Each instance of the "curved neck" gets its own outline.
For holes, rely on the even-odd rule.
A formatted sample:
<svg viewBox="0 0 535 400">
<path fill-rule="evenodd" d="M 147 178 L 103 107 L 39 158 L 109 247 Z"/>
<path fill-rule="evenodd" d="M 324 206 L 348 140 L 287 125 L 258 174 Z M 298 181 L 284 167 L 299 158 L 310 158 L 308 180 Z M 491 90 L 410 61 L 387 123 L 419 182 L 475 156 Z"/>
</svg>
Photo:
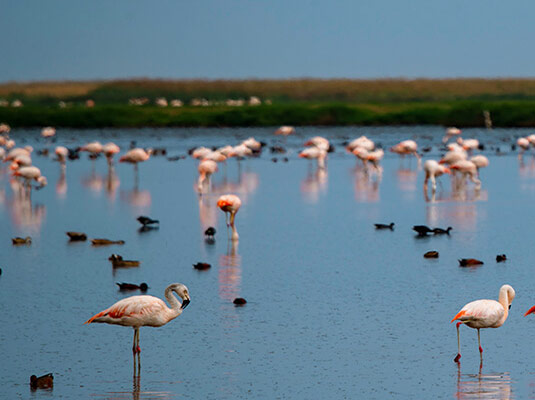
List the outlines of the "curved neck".
<svg viewBox="0 0 535 400">
<path fill-rule="evenodd" d="M 507 289 L 502 289 L 504 290 L 500 290 L 499 297 L 499 303 L 503 306 L 504 310 L 504 322 L 506 318 L 507 318 L 509 309 L 509 300 L 508 296 Z"/>
<path fill-rule="evenodd" d="M 165 297 L 167 300 L 169 304 L 171 309 L 179 315 L 182 311 L 180 302 L 177 300 L 176 296 L 172 294 L 173 290 L 172 287 L 168 287 L 165 291 Z"/>
</svg>

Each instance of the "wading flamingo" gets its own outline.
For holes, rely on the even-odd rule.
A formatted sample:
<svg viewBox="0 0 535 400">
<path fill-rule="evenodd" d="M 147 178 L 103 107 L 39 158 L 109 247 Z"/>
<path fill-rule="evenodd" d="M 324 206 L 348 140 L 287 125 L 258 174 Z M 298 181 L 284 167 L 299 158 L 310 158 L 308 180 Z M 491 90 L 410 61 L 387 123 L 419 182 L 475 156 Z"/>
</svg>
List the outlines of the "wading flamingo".
<svg viewBox="0 0 535 400">
<path fill-rule="evenodd" d="M 460 340 L 459 327 L 462 323 L 469 327 L 477 329 L 478 333 L 478 340 L 481 363 L 483 350 L 481 346 L 480 333 L 480 328 L 497 328 L 503 325 L 508 316 L 508 312 L 515 295 L 515 291 L 511 286 L 506 284 L 500 288 L 498 301 L 492 300 L 479 300 L 471 302 L 465 305 L 450 322 L 461 321 L 456 324 L 458 341 L 458 353 L 454 360 L 458 363 L 461 357 L 460 350 Z"/>
<path fill-rule="evenodd" d="M 359 138 L 355 139 L 349 143 L 346 147 L 346 150 L 350 153 L 351 153 L 357 148 L 362 148 L 368 151 L 373 151 L 375 147 L 375 145 L 373 141 L 369 139 L 365 136 L 360 136 Z"/>
<path fill-rule="evenodd" d="M 524 152 L 529 149 L 530 145 L 530 141 L 526 138 L 522 137 L 518 139 L 517 140 L 517 145 L 520 149 L 519 154 L 519 158 L 521 158 Z"/>
<path fill-rule="evenodd" d="M 428 182 L 430 178 L 432 185 L 432 193 L 435 193 L 436 189 L 436 178 L 444 174 L 449 174 L 450 170 L 446 167 L 440 164 L 434 160 L 427 160 L 424 164 L 423 168 L 425 172 L 424 186 L 424 190 L 427 194 L 428 188 Z"/>
<path fill-rule="evenodd" d="M 57 161 L 61 163 L 59 164 L 65 165 L 66 159 L 68 156 L 69 152 L 67 148 L 63 146 L 57 146 L 55 149 L 55 153 L 57 157 Z"/>
<path fill-rule="evenodd" d="M 475 163 L 471 161 L 465 160 L 461 160 L 451 165 L 450 168 L 453 171 L 459 171 L 463 175 L 460 184 L 463 185 L 465 184 L 465 178 L 468 177 L 475 185 L 476 190 L 479 190 L 481 187 L 481 181 L 477 178 L 478 174 L 478 171 Z"/>
<path fill-rule="evenodd" d="M 56 135 L 56 129 L 52 127 L 44 127 L 41 132 L 41 136 L 45 138 L 50 138 Z"/>
<path fill-rule="evenodd" d="M 276 130 L 274 134 L 276 135 L 280 135 L 287 136 L 295 133 L 295 128 L 291 126 L 282 126 Z"/>
<path fill-rule="evenodd" d="M 98 155 L 98 154 L 102 152 L 103 148 L 102 144 L 100 142 L 96 141 L 95 142 L 91 142 L 85 145 L 80 148 L 80 151 L 85 151 L 89 153 L 90 153 L 90 157 L 91 159 L 95 159 Z"/>
<path fill-rule="evenodd" d="M 121 158 L 120 156 L 119 162 L 125 162 L 129 163 L 134 164 L 135 180 L 137 185 L 138 179 L 138 163 L 141 162 L 147 161 L 152 153 L 152 149 L 145 150 L 141 148 L 134 148 L 126 153 Z"/>
<path fill-rule="evenodd" d="M 116 143 L 110 142 L 101 147 L 103 152 L 106 157 L 109 166 L 110 168 L 113 164 L 113 159 L 114 155 L 120 152 L 120 147 L 115 144 Z"/>
<path fill-rule="evenodd" d="M 35 189 L 41 189 L 47 185 L 47 181 L 46 177 L 42 176 L 39 168 L 32 166 L 25 166 L 27 167 L 22 167 L 16 170 L 13 175 L 25 179 L 25 184 L 29 191 L 31 188 L 31 181 L 34 180 L 40 185 Z"/>
<path fill-rule="evenodd" d="M 236 213 L 237 213 L 241 205 L 241 201 L 239 197 L 235 195 L 230 194 L 220 196 L 218 200 L 217 205 L 221 210 L 225 212 L 227 220 L 227 226 L 230 226 L 232 229 L 232 233 L 231 240 L 238 240 L 239 236 L 234 223 Z M 227 218 L 230 213 L 230 219 Z"/>
<path fill-rule="evenodd" d="M 414 155 L 417 159 L 419 164 L 420 162 L 420 156 L 417 152 L 418 146 L 416 142 L 412 140 L 405 140 L 401 142 L 390 148 L 390 151 L 398 154 L 402 156 L 403 157 L 406 155 Z"/>
<path fill-rule="evenodd" d="M 132 296 L 121 300 L 117 302 L 113 305 L 90 318 L 85 324 L 96 323 L 103 323 L 134 327 L 133 354 L 140 353 L 139 340 L 139 328 L 143 326 L 159 327 L 164 325 L 178 317 L 190 302 L 190 298 L 188 290 L 186 286 L 180 283 L 174 283 L 167 287 L 165 291 L 165 297 L 172 308 L 167 307 L 166 303 L 159 298 L 147 295 Z M 183 300 L 181 305 L 172 293 L 175 292 Z"/>
<path fill-rule="evenodd" d="M 310 139 L 304 143 L 304 146 L 311 146 L 316 147 L 327 152 L 329 151 L 330 147 L 330 143 L 326 138 L 319 136 L 315 136 Z"/>
<path fill-rule="evenodd" d="M 455 127 L 450 127 L 446 129 L 446 133 L 442 140 L 444 144 L 445 143 L 449 140 L 450 137 L 459 135 L 463 132 L 461 130 Z"/>
<path fill-rule="evenodd" d="M 316 159 L 318 164 L 318 168 L 323 169 L 325 169 L 325 160 L 327 156 L 327 151 L 319 148 L 320 147 L 310 147 L 303 150 L 299 153 L 299 157 L 301 158 L 310 159 Z"/>
<path fill-rule="evenodd" d="M 199 192 L 201 192 L 203 188 L 203 184 L 206 179 L 209 184 L 211 175 L 218 171 L 218 167 L 216 162 L 212 160 L 206 159 L 199 164 L 198 169 L 199 172 L 198 187 Z"/>
</svg>

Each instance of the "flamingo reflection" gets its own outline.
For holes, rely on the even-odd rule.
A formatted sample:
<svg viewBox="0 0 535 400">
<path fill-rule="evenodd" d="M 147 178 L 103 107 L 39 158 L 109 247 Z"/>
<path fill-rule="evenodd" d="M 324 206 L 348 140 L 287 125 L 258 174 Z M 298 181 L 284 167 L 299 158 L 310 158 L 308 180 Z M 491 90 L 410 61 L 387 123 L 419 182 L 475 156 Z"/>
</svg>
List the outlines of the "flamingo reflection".
<svg viewBox="0 0 535 400">
<path fill-rule="evenodd" d="M 457 390 L 454 396 L 458 399 L 496 399 L 505 400 L 512 399 L 513 395 L 511 385 L 512 381 L 509 372 L 484 374 L 482 372 L 482 367 L 481 363 L 477 374 L 461 374 L 460 364 L 458 365 L 457 384 Z"/>
<path fill-rule="evenodd" d="M 304 198 L 308 201 L 312 203 L 316 203 L 319 199 L 320 194 L 324 194 L 327 192 L 328 182 L 328 173 L 326 169 L 318 167 L 313 173 L 310 169 L 307 175 L 302 181 L 300 186 L 301 192 Z"/>
<path fill-rule="evenodd" d="M 239 297 L 242 271 L 241 268 L 241 257 L 238 253 L 238 241 L 228 241 L 227 253 L 219 257 L 219 262 L 220 266 L 218 274 L 219 290 L 220 298 L 227 301 L 233 301 L 235 297 Z"/>
</svg>

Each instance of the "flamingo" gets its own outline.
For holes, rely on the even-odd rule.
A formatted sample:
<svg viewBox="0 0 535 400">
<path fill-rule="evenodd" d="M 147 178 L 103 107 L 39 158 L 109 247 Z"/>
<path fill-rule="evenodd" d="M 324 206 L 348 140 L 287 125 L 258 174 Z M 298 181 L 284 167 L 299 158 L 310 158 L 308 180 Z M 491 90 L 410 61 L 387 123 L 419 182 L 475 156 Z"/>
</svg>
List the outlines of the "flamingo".
<svg viewBox="0 0 535 400">
<path fill-rule="evenodd" d="M 209 159 L 205 159 L 199 164 L 198 169 L 199 173 L 198 186 L 198 191 L 202 191 L 203 184 L 205 179 L 209 182 L 211 175 L 217 171 L 218 171 L 218 167 L 215 161 Z"/>
<path fill-rule="evenodd" d="M 287 136 L 295 133 L 295 128 L 291 126 L 282 126 L 276 130 L 274 134 L 277 135 Z"/>
<path fill-rule="evenodd" d="M 4 123 L 0 123 L 0 134 L 7 134 L 9 133 L 11 128 L 10 127 L 9 125 Z"/>
<path fill-rule="evenodd" d="M 355 139 L 349 143 L 346 147 L 346 150 L 351 153 L 357 148 L 359 147 L 364 149 L 368 151 L 373 151 L 375 147 L 375 145 L 373 141 L 369 139 L 365 136 L 360 136 L 359 138 Z"/>
<path fill-rule="evenodd" d="M 115 324 L 117 325 L 134 327 L 133 354 L 140 353 L 139 340 L 139 328 L 143 326 L 160 327 L 178 317 L 190 302 L 190 298 L 188 288 L 184 285 L 180 283 L 175 283 L 168 286 L 165 290 L 165 297 L 172 308 L 167 307 L 166 303 L 157 297 L 146 295 L 132 296 L 121 300 L 87 320 L 84 324 L 99 323 Z M 183 300 L 181 305 L 172 293 L 174 292 Z"/>
<path fill-rule="evenodd" d="M 113 142 L 109 142 L 102 147 L 102 151 L 106 157 L 109 166 L 111 167 L 113 163 L 113 159 L 114 155 L 120 152 L 120 147 L 118 146 L 114 143 Z"/>
<path fill-rule="evenodd" d="M 384 156 L 384 151 L 381 149 L 379 149 L 368 153 L 367 158 L 379 174 L 383 171 L 379 163 L 382 159 Z"/>
<path fill-rule="evenodd" d="M 134 164 L 134 168 L 136 177 L 136 183 L 138 176 L 138 163 L 141 162 L 147 161 L 152 153 L 152 149 L 145 150 L 141 148 L 135 148 L 130 150 L 119 159 L 119 162 L 125 162 L 129 163 Z"/>
<path fill-rule="evenodd" d="M 318 164 L 318 168 L 323 169 L 325 169 L 325 159 L 327 155 L 327 154 L 326 150 L 321 149 L 317 147 L 309 147 L 300 152 L 299 155 L 300 158 L 312 159 L 316 159 Z"/>
<path fill-rule="evenodd" d="M 234 223 L 236 213 L 237 213 L 241 205 L 241 201 L 239 197 L 235 195 L 231 194 L 227 194 L 219 197 L 217 205 L 220 209 L 226 213 L 226 217 L 228 218 L 228 214 L 230 214 L 230 219 L 226 224 L 232 228 L 232 234 L 231 238 L 234 242 L 239 239 L 239 236 Z"/>
<path fill-rule="evenodd" d="M 476 185 L 476 190 L 479 190 L 481 187 L 481 181 L 477 177 L 477 168 L 474 162 L 466 160 L 461 160 L 451 165 L 449 169 L 458 171 L 462 173 L 464 177 L 469 177 L 472 182 Z"/>
<path fill-rule="evenodd" d="M 221 154 L 228 158 L 232 152 L 233 151 L 233 147 L 229 145 L 226 145 L 226 146 L 218 148 L 216 151 Z"/>
<path fill-rule="evenodd" d="M 242 144 L 246 146 L 252 150 L 253 152 L 257 152 L 261 151 L 262 145 L 262 144 L 252 137 L 250 137 L 242 142 Z"/>
<path fill-rule="evenodd" d="M 85 145 L 80 148 L 80 151 L 86 151 L 90 154 L 90 158 L 96 158 L 100 152 L 101 153 L 103 151 L 103 147 L 101 143 L 97 141 L 93 142 L 91 142 Z"/>
<path fill-rule="evenodd" d="M 50 138 L 56 135 L 56 129 L 53 127 L 44 127 L 41 132 L 41 136 L 45 138 Z"/>
<path fill-rule="evenodd" d="M 432 193 L 436 192 L 436 177 L 440 176 L 446 173 L 447 174 L 451 173 L 448 168 L 440 164 L 434 160 L 427 160 L 424 164 L 425 177 L 424 184 L 424 190 L 427 194 L 427 188 L 428 180 L 431 179 L 432 187 Z"/>
<path fill-rule="evenodd" d="M 352 150 L 352 154 L 354 154 L 357 158 L 361 160 L 365 169 L 367 168 L 367 164 L 369 152 L 364 148 L 359 146 L 357 147 L 356 147 Z"/>
<path fill-rule="evenodd" d="M 55 153 L 57 157 L 57 160 L 63 165 L 64 165 L 68 156 L 69 152 L 67 148 L 63 146 L 57 146 L 55 149 Z"/>
<path fill-rule="evenodd" d="M 480 328 L 498 328 L 506 321 L 511 304 L 515 296 L 515 291 L 510 285 L 506 284 L 500 288 L 498 301 L 492 300 L 479 300 L 467 303 L 450 322 L 461 321 L 456 324 L 458 341 L 458 353 L 454 360 L 458 363 L 461 357 L 460 350 L 460 342 L 459 325 L 464 324 L 471 328 L 477 329 L 478 333 L 478 340 L 481 363 L 483 350 L 481 346 L 480 333 Z"/>
<path fill-rule="evenodd" d="M 479 175 L 479 169 L 482 168 L 486 167 L 489 165 L 489 161 L 487 157 L 483 155 L 478 155 L 471 157 L 469 161 L 473 162 L 476 166 L 478 177 Z"/>
<path fill-rule="evenodd" d="M 27 154 L 21 154 L 14 158 L 14 159 L 11 165 L 10 164 L 10 169 L 14 171 L 22 167 L 32 166 L 32 161 L 31 157 Z"/>
<path fill-rule="evenodd" d="M 455 127 L 450 127 L 446 129 L 446 133 L 442 140 L 444 144 L 445 143 L 449 140 L 450 137 L 459 135 L 463 132 L 461 130 Z"/>
<path fill-rule="evenodd" d="M 519 158 L 521 158 L 524 151 L 528 150 L 530 146 L 530 141 L 526 138 L 522 137 L 518 139 L 517 140 L 517 145 L 519 146 L 520 150 L 519 154 Z"/>
<path fill-rule="evenodd" d="M 34 149 L 30 146 L 26 146 L 23 148 L 15 148 L 9 151 L 9 152 L 6 157 L 5 156 L 4 162 L 12 161 L 17 157 L 20 155 L 25 155 L 30 156 L 30 155 L 33 150 Z"/>
<path fill-rule="evenodd" d="M 390 148 L 390 152 L 391 151 L 400 155 L 403 157 L 404 155 L 408 155 L 412 154 L 413 155 L 417 158 L 419 164 L 420 162 L 420 157 L 418 153 L 417 152 L 418 146 L 416 142 L 412 140 L 405 140 L 401 142 Z"/>
<path fill-rule="evenodd" d="M 5 144 L 5 148 L 9 150 L 10 149 L 12 149 L 15 145 L 15 141 L 12 139 L 8 139 Z M 26 147 L 30 147 L 32 146 L 28 146 Z"/>
<path fill-rule="evenodd" d="M 465 150 L 470 152 L 479 148 L 479 141 L 476 139 L 467 139 L 463 140 L 460 136 L 457 140 L 457 143 Z"/>
<path fill-rule="evenodd" d="M 200 159 L 204 158 L 204 157 L 212 151 L 211 149 L 204 147 L 201 146 L 193 150 L 192 155 L 193 158 Z"/>
<path fill-rule="evenodd" d="M 328 152 L 330 147 L 330 143 L 327 139 L 320 136 L 315 136 L 317 137 L 313 137 L 304 143 L 304 146 L 311 146 L 316 147 L 326 152 Z"/>
<path fill-rule="evenodd" d="M 211 151 L 208 153 L 203 157 L 202 156 L 202 160 L 210 160 L 216 162 L 221 162 L 226 161 L 227 157 L 219 151 L 215 150 L 217 151 Z"/>
<path fill-rule="evenodd" d="M 41 185 L 36 188 L 38 189 L 42 188 L 47 185 L 47 181 L 46 177 L 42 176 L 39 168 L 32 166 L 26 166 L 18 169 L 14 172 L 14 176 L 19 176 L 25 179 L 27 188 L 31 188 L 31 180 L 34 180 Z"/>
<path fill-rule="evenodd" d="M 446 164 L 450 165 L 460 161 L 466 160 L 467 156 L 466 151 L 462 150 L 460 151 L 454 150 L 446 153 L 439 162 L 441 164 Z"/>
</svg>

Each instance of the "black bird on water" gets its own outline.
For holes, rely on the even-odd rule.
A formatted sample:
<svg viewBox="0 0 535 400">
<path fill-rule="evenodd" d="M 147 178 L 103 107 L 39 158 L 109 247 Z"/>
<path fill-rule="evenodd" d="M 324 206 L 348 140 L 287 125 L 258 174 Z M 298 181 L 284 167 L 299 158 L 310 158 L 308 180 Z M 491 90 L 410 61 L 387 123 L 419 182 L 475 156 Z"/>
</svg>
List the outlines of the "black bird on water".
<svg viewBox="0 0 535 400">
<path fill-rule="evenodd" d="M 155 220 L 150 218 L 151 217 L 143 216 L 139 216 L 137 219 L 137 221 L 143 225 L 144 227 L 148 225 L 159 224 L 159 220 Z"/>
<path fill-rule="evenodd" d="M 216 234 L 216 229 L 214 227 L 210 227 L 206 229 L 204 233 L 207 238 L 212 239 L 213 239 L 215 234 Z"/>
<path fill-rule="evenodd" d="M 394 226 L 395 224 L 393 222 L 389 224 L 385 224 L 377 223 L 373 225 L 375 225 L 375 229 L 379 230 L 383 230 L 387 229 L 394 230 Z"/>
<path fill-rule="evenodd" d="M 411 228 L 418 233 L 418 236 L 425 236 L 428 234 L 434 232 L 430 228 L 424 225 L 416 225 Z"/>
<path fill-rule="evenodd" d="M 142 283 L 139 285 L 130 283 L 126 283 L 122 282 L 124 283 L 115 283 L 119 286 L 119 290 L 123 291 L 136 290 L 140 290 L 145 293 L 148 289 L 148 285 L 146 283 Z"/>
<path fill-rule="evenodd" d="M 496 261 L 499 262 L 503 262 L 507 260 L 507 258 L 505 254 L 500 254 L 502 255 L 497 255 L 496 257 Z"/>
<path fill-rule="evenodd" d="M 445 234 L 449 235 L 451 233 L 449 233 L 452 229 L 452 227 L 450 226 L 446 229 L 438 228 L 434 228 L 433 231 L 434 234 L 437 235 L 441 234 Z"/>
<path fill-rule="evenodd" d="M 36 375 L 32 375 L 30 378 L 30 385 L 32 390 L 41 389 L 48 389 L 53 387 L 53 380 L 54 378 L 52 373 L 48 373 L 48 374 L 38 377 Z"/>
</svg>

